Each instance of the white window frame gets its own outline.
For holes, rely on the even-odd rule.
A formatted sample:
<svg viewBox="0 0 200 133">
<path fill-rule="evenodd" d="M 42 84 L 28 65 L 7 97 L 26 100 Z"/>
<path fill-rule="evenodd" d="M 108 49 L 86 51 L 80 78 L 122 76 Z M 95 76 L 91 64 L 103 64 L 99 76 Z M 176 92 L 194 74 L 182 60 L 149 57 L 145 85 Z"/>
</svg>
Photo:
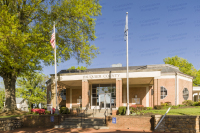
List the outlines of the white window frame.
<svg viewBox="0 0 200 133">
<path fill-rule="evenodd" d="M 182 95 L 184 100 L 187 100 L 188 100 L 189 96 L 189 90 L 185 87 L 183 90 L 183 92 L 182 90 L 183 95 Z M 185 91 L 184 90 L 187 89 L 188 93 L 188 95 L 187 99 L 184 98 L 184 93 Z M 185 93 L 185 95 L 186 95 L 186 94 Z"/>
<path fill-rule="evenodd" d="M 161 88 L 163 87 L 163 89 L 167 91 L 167 90 L 164 86 L 161 86 L 160 89 L 160 99 L 163 99 L 167 97 L 168 93 L 168 91 L 166 95 L 162 95 L 162 93 Z M 161 98 L 161 96 L 165 97 L 163 98 Z"/>
</svg>

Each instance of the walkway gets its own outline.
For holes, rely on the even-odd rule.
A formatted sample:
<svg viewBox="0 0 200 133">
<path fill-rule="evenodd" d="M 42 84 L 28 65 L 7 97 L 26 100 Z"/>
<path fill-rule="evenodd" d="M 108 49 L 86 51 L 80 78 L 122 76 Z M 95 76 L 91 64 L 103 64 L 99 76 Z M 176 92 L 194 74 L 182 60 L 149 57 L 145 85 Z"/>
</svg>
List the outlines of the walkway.
<svg viewBox="0 0 200 133">
<path fill-rule="evenodd" d="M 101 129 L 97 130 L 93 129 L 80 129 L 82 128 L 76 129 L 68 129 L 58 128 L 60 129 L 56 128 L 19 128 L 21 129 L 16 129 L 12 131 L 7 131 L 3 133 L 58 133 L 60 132 L 65 133 L 63 132 L 68 133 L 97 133 L 95 132 L 100 133 L 143 133 L 143 132 L 147 133 L 151 133 L 153 131 L 139 131 L 135 129 L 134 130 L 132 129 L 117 129 L 119 130 L 111 129 Z"/>
</svg>

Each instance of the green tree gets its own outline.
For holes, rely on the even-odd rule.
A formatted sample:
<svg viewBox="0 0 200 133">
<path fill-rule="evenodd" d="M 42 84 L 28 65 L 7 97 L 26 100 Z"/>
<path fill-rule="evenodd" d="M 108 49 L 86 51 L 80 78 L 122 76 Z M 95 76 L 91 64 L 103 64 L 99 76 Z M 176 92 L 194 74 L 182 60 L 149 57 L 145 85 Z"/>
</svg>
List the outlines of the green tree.
<svg viewBox="0 0 200 133">
<path fill-rule="evenodd" d="M 5 91 L 2 89 L 0 89 L 0 109 L 3 109 L 5 100 Z"/>
<path fill-rule="evenodd" d="M 83 66 L 78 66 L 77 68 L 74 66 L 70 66 L 72 67 L 68 68 L 68 70 L 76 70 L 74 69 L 81 70 L 86 70 L 87 68 Z"/>
<path fill-rule="evenodd" d="M 30 107 L 34 106 L 33 105 L 33 104 L 37 104 L 41 103 L 45 104 L 47 100 L 47 96 L 46 90 L 47 90 L 46 86 L 46 82 L 49 78 L 49 77 L 43 74 L 41 74 L 37 72 L 38 73 L 33 73 L 27 76 L 22 77 L 17 80 L 17 86 L 20 86 L 16 88 L 16 96 L 27 100 L 29 104 Z"/>
<path fill-rule="evenodd" d="M 52 33 L 50 32 L 53 28 L 53 22 L 56 21 L 56 33 L 57 55 L 57 62 L 63 62 L 68 60 L 73 56 L 77 61 L 82 63 L 91 64 L 91 60 L 96 57 L 96 54 L 99 54 L 98 49 L 95 45 L 91 45 L 91 42 L 96 38 L 95 33 L 95 17 L 101 15 L 101 7 L 98 0 L 49 0 L 28 0 L 0 0 L 0 48 L 0 75 L 3 79 L 5 87 L 5 93 L 6 101 L 4 111 L 7 111 L 16 109 L 15 90 L 15 86 L 17 78 L 25 75 L 29 73 L 38 70 L 42 70 L 42 65 L 50 65 L 54 63 L 54 57 L 53 50 L 49 42 Z"/>
<path fill-rule="evenodd" d="M 197 74 L 197 71 L 191 62 L 190 64 L 186 59 L 176 56 L 172 57 L 168 57 L 163 60 L 165 63 L 166 64 L 170 64 L 178 67 L 180 71 L 188 75 L 196 77 L 195 78 L 193 81 L 193 85 L 195 85 L 195 82 L 197 82 L 196 78 Z M 199 75 L 200 77 L 200 74 Z"/>
</svg>

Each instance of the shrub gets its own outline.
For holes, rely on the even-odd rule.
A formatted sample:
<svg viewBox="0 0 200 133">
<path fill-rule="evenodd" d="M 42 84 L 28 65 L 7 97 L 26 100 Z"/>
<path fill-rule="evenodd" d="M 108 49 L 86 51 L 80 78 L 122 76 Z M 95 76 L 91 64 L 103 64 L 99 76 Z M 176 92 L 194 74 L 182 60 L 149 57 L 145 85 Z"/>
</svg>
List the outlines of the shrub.
<svg viewBox="0 0 200 133">
<path fill-rule="evenodd" d="M 125 115 L 126 113 L 126 107 L 122 106 L 120 107 L 119 107 L 118 111 L 120 115 Z"/>
<path fill-rule="evenodd" d="M 185 107 L 186 105 L 179 104 L 178 107 Z"/>
<path fill-rule="evenodd" d="M 45 114 L 50 114 L 50 111 L 45 110 Z"/>
<path fill-rule="evenodd" d="M 140 114 L 142 110 L 147 110 L 147 108 L 142 105 L 131 105 L 130 107 L 130 111 L 131 113 L 135 113 L 139 114 L 140 111 Z"/>
<path fill-rule="evenodd" d="M 163 106 L 161 105 L 156 105 L 155 104 L 154 109 L 159 109 L 157 110 L 163 109 Z"/>
<path fill-rule="evenodd" d="M 146 106 L 147 110 L 152 110 L 152 107 L 147 107 Z"/>
<path fill-rule="evenodd" d="M 160 105 L 164 106 L 168 106 L 168 103 L 163 103 Z"/>
<path fill-rule="evenodd" d="M 177 109 L 179 107 L 177 106 L 172 106 L 172 109 Z"/>
<path fill-rule="evenodd" d="M 194 101 L 193 106 L 200 106 L 200 101 L 196 102 L 195 103 Z"/>
<path fill-rule="evenodd" d="M 167 103 L 167 106 L 171 106 L 171 102 L 168 101 L 164 103 Z"/>
<path fill-rule="evenodd" d="M 45 110 L 43 109 L 31 109 L 31 112 L 37 114 L 45 114 Z"/>
<path fill-rule="evenodd" d="M 194 102 L 191 100 L 186 100 L 182 102 L 182 104 L 188 106 L 192 106 Z"/>
<path fill-rule="evenodd" d="M 64 114 L 68 114 L 69 113 L 69 109 L 66 107 L 61 107 L 60 109 L 60 113 Z"/>
</svg>

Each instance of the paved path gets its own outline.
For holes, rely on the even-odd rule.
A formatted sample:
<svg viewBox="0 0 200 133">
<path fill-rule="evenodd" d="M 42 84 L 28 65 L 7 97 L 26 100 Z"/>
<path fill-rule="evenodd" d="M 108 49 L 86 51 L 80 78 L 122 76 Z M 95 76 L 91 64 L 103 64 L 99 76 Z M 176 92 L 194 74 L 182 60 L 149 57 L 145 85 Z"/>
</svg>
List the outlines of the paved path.
<svg viewBox="0 0 200 133">
<path fill-rule="evenodd" d="M 3 133 L 57 133 L 61 132 L 64 133 L 62 132 L 69 133 L 97 133 L 95 132 L 100 133 L 142 133 L 147 132 L 145 133 L 150 133 L 153 131 L 139 131 L 136 129 L 132 130 L 134 129 L 117 129 L 119 130 L 111 129 L 101 129 L 97 130 L 93 129 L 80 129 L 82 128 L 76 129 L 70 129 L 58 128 L 60 129 L 56 128 L 19 128 L 21 129 L 16 129 L 12 131 L 6 131 Z"/>
</svg>

